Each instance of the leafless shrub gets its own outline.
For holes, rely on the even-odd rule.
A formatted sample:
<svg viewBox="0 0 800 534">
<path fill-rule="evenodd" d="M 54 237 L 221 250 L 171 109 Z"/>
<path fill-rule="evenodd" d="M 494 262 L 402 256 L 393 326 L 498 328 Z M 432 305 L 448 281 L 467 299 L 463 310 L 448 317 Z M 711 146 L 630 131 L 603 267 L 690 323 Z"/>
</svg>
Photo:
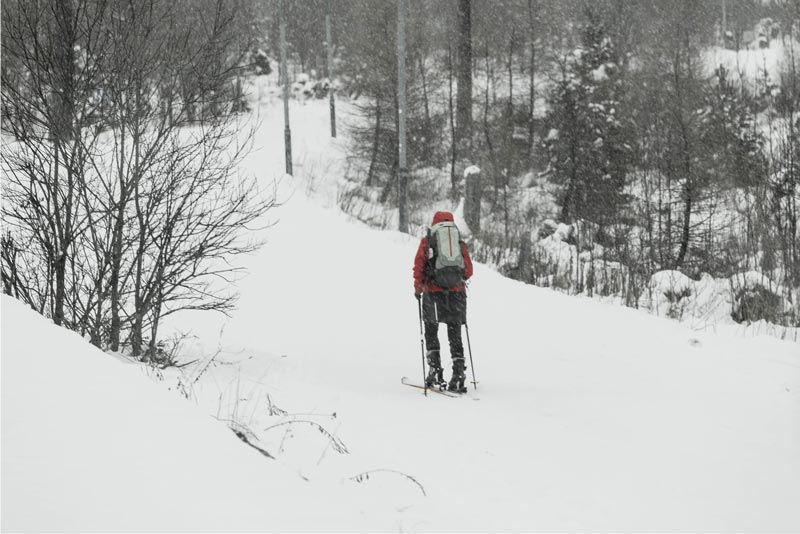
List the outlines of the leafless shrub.
<svg viewBox="0 0 800 534">
<path fill-rule="evenodd" d="M 246 48 L 236 5 L 219 0 L 180 1 L 144 0 L 118 3 L 89 0 L 24 2 L 13 0 L 3 3 L 2 128 L 12 141 L 3 144 L 3 204 L 2 277 L 4 290 L 89 338 L 95 345 L 116 351 L 125 346 L 135 356 L 164 365 L 173 363 L 159 338 L 159 326 L 167 315 L 187 309 L 229 312 L 237 299 L 231 288 L 239 270 L 232 259 L 261 245 L 244 233 L 268 226 L 260 217 L 275 205 L 274 192 L 264 189 L 254 177 L 239 176 L 238 167 L 249 150 L 253 132 L 238 117 L 240 95 L 230 90 L 240 71 Z"/>
</svg>

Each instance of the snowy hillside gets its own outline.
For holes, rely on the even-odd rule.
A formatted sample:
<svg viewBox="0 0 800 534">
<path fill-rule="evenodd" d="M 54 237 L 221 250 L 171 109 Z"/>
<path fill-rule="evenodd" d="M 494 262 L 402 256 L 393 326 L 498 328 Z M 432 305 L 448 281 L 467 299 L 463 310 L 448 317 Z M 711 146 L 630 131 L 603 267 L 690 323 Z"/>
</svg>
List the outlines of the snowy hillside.
<svg viewBox="0 0 800 534">
<path fill-rule="evenodd" d="M 800 351 L 798 345 L 767 337 L 741 339 L 722 326 L 717 333 L 693 331 L 678 322 L 518 283 L 478 264 L 469 292 L 469 326 L 478 389 L 457 400 L 400 385 L 403 376 L 421 380 L 419 325 L 410 274 L 417 238 L 369 229 L 332 207 L 343 152 L 327 138 L 327 103 L 292 105 L 296 178 L 283 177 L 277 192 L 284 205 L 268 214 L 277 225 L 264 231 L 268 245 L 246 261 L 249 275 L 240 282 L 239 309 L 229 318 L 193 312 L 173 318 L 171 329 L 194 334 L 184 342 L 182 360 L 198 362 L 160 375 L 163 388 L 151 384 L 139 366 L 124 364 L 4 297 L 2 314 L 3 530 L 445 530 L 800 530 Z M 282 174 L 280 108 L 268 105 L 249 169 L 267 181 Z M 243 443 L 226 426 L 240 429 L 277 459 L 271 461 Z M 181 399 L 176 388 L 200 406 Z"/>
<path fill-rule="evenodd" d="M 365 495 L 349 494 L 342 488 L 308 484 L 290 470 L 244 445 L 234 434 L 181 398 L 152 383 L 137 365 L 130 365 L 94 349 L 73 332 L 57 327 L 17 301 L 3 295 L 2 304 L 2 531 L 219 531 L 317 529 L 323 525 L 349 529 L 363 528 L 359 513 L 352 508 L 365 500 Z"/>
</svg>

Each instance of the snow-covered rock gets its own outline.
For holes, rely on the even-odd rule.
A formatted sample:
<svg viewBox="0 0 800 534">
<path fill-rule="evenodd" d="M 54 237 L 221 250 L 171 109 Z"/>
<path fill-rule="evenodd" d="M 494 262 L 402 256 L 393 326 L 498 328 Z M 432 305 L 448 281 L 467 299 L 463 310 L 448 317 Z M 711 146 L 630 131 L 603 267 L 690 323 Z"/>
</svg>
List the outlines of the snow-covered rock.
<svg viewBox="0 0 800 534">
<path fill-rule="evenodd" d="M 649 289 L 652 295 L 651 309 L 657 314 L 676 319 L 682 319 L 686 313 L 691 303 L 690 299 L 694 289 L 694 281 L 684 274 L 675 270 L 666 270 L 655 273 L 651 278 L 649 284 Z"/>
<path fill-rule="evenodd" d="M 472 175 L 476 174 L 480 174 L 481 170 L 478 166 L 474 165 L 469 165 L 471 166 L 466 167 L 463 173 L 464 178 L 466 178 Z"/>
<path fill-rule="evenodd" d="M 651 277 L 649 286 L 654 291 L 666 296 L 671 294 L 676 295 L 684 294 L 688 296 L 691 292 L 694 286 L 694 281 L 686 275 L 676 270 L 666 270 L 657 272 Z"/>
</svg>

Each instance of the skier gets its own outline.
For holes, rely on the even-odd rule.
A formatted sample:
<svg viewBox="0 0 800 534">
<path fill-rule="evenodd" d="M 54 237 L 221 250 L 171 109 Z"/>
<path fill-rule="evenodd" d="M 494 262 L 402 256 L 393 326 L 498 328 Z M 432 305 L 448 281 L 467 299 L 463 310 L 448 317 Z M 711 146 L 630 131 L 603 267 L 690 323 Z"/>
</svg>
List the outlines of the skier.
<svg viewBox="0 0 800 534">
<path fill-rule="evenodd" d="M 451 391 L 466 392 L 464 350 L 461 335 L 461 325 L 466 323 L 466 298 L 464 282 L 472 276 L 473 268 L 467 246 L 461 239 L 451 213 L 440 211 L 435 213 L 431 227 L 421 241 L 415 259 L 413 272 L 414 276 L 415 297 L 422 300 L 422 310 L 427 361 L 429 366 L 429 372 L 426 378 L 426 385 L 444 387 Z M 449 383 L 445 382 L 441 363 L 438 330 L 438 323 L 446 323 L 452 361 L 452 376 Z"/>
</svg>

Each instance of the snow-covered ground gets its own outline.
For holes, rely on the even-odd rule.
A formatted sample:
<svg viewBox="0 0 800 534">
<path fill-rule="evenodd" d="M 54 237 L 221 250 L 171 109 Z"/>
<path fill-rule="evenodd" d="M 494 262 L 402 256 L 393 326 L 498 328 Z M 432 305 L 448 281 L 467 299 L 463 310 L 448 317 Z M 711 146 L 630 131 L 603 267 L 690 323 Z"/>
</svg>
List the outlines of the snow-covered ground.
<svg viewBox="0 0 800 534">
<path fill-rule="evenodd" d="M 733 79 L 740 80 L 747 86 L 752 89 L 765 82 L 765 75 L 771 84 L 777 83 L 783 70 L 788 68 L 787 58 L 796 58 L 800 48 L 800 43 L 790 41 L 788 35 L 786 38 L 773 40 L 770 47 L 762 49 L 755 47 L 738 50 L 730 50 L 719 47 L 708 47 L 703 54 L 703 60 L 706 73 L 710 75 L 721 66 L 733 74 Z"/>
<path fill-rule="evenodd" d="M 343 488 L 308 483 L 291 470 L 243 444 L 226 426 L 211 419 L 196 407 L 148 379 L 140 367 L 100 352 L 71 331 L 57 327 L 16 300 L 2 295 L 2 531 L 66 532 L 159 531 L 220 531 L 317 529 L 326 524 L 360 528 L 359 516 L 351 503 L 364 496 L 342 494 Z"/>
<path fill-rule="evenodd" d="M 395 232 L 375 231 L 341 213 L 333 202 L 344 159 L 341 143 L 328 140 L 327 102 L 292 105 L 296 177 L 281 179 L 277 192 L 284 205 L 268 214 L 278 224 L 264 231 L 268 245 L 245 261 L 250 275 L 240 281 L 239 309 L 229 318 L 194 312 L 177 316 L 169 328 L 194 334 L 183 343 L 184 359 L 199 362 L 160 374 L 161 387 L 152 385 L 140 366 L 123 364 L 4 297 L 2 313 L 2 524 L 3 530 L 303 530 L 492 531 L 505 530 L 727 530 L 800 531 L 800 347 L 768 336 L 743 339 L 724 330 L 697 332 L 675 321 L 514 282 L 478 264 L 469 292 L 469 326 L 478 389 L 456 400 L 402 386 L 402 375 L 419 380 L 422 373 L 417 308 L 410 274 L 418 239 Z M 282 175 L 283 164 L 280 107 L 267 105 L 262 110 L 263 126 L 247 168 L 268 182 Z M 237 428 L 277 459 L 270 460 L 238 440 L 226 426 Z"/>
</svg>

